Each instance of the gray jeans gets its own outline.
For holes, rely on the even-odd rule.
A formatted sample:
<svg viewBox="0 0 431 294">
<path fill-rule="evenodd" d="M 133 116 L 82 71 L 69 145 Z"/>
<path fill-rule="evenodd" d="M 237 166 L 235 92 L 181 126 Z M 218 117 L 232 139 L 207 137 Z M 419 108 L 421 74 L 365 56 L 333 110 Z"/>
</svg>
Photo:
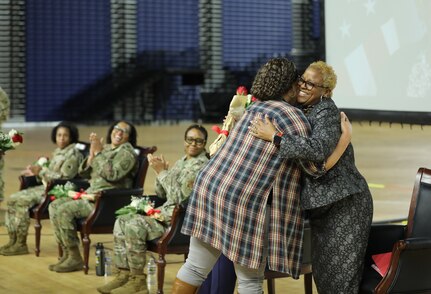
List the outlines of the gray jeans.
<svg viewBox="0 0 431 294">
<path fill-rule="evenodd" d="M 190 241 L 190 245 L 188 257 L 184 265 L 180 269 L 177 275 L 177 278 L 191 285 L 200 286 L 206 278 L 220 256 L 221 252 L 208 244 L 194 237 L 192 237 Z M 238 280 L 238 292 L 246 294 L 259 294 L 263 293 L 263 287 L 264 273 L 267 262 L 268 246 L 268 234 L 269 214 L 266 214 L 265 220 L 264 239 L 265 239 L 263 256 L 265 260 L 258 269 L 253 269 L 234 263 L 236 273 Z"/>
</svg>

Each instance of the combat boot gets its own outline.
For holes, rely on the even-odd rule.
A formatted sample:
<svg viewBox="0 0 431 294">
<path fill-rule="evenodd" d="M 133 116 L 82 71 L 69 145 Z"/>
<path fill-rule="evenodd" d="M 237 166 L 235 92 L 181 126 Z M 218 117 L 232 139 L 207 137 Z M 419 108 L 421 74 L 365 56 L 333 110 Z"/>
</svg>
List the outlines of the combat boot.
<svg viewBox="0 0 431 294">
<path fill-rule="evenodd" d="M 27 243 L 26 245 L 27 234 L 16 234 L 16 242 L 12 245 L 6 249 L 2 250 L 2 254 L 6 256 L 20 255 L 27 254 L 29 253 Z"/>
<path fill-rule="evenodd" d="M 65 261 L 66 261 L 69 255 L 69 253 L 67 247 L 63 246 L 61 246 L 63 254 L 60 258 L 56 264 L 53 264 L 49 265 L 48 269 L 51 271 L 55 271 L 55 267 L 61 264 Z"/>
<path fill-rule="evenodd" d="M 124 294 L 135 293 L 139 291 L 144 291 L 141 293 L 147 294 L 149 293 L 146 284 L 146 276 L 143 272 L 142 270 L 137 270 L 131 269 L 130 275 L 127 283 L 120 287 L 115 289 L 110 292 L 112 294 Z"/>
<path fill-rule="evenodd" d="M 67 247 L 68 255 L 67 259 L 60 264 L 58 265 L 53 267 L 54 271 L 61 273 L 64 272 L 71 272 L 75 271 L 82 270 L 83 266 L 83 260 L 80 254 L 80 252 L 78 246 L 75 246 L 71 247 Z"/>
<path fill-rule="evenodd" d="M 171 294 L 193 294 L 197 293 L 199 287 L 198 286 L 194 286 L 183 281 L 177 278 L 176 278 L 173 284 L 172 290 Z"/>
<path fill-rule="evenodd" d="M 0 254 L 3 254 L 2 251 L 7 249 L 16 243 L 17 239 L 16 232 L 10 232 L 8 231 L 9 238 L 9 242 L 1 247 L 0 248 Z"/>
<path fill-rule="evenodd" d="M 103 294 L 107 294 L 111 293 L 111 291 L 120 287 L 124 285 L 128 282 L 130 274 L 129 270 L 123 269 L 119 269 L 114 280 L 113 280 L 107 284 L 97 288 L 97 291 Z"/>
</svg>

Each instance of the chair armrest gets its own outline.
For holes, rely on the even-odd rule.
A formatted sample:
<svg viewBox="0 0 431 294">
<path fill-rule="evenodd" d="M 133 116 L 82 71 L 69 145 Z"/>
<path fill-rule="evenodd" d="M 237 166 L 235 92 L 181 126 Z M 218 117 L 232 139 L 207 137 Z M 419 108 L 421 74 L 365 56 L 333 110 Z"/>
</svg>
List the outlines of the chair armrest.
<svg viewBox="0 0 431 294">
<path fill-rule="evenodd" d="M 376 293 L 387 293 L 388 289 L 393 289 L 395 292 L 400 289 L 410 289 L 412 293 L 425 293 L 424 290 L 431 290 L 431 282 L 429 278 L 431 275 L 431 239 L 427 238 L 408 238 L 410 239 L 400 240 L 396 242 L 393 248 L 390 265 L 387 273 L 376 287 Z"/>
<path fill-rule="evenodd" d="M 157 242 L 157 245 L 162 252 L 166 252 L 166 247 L 167 249 L 168 244 L 188 244 L 190 237 L 184 235 L 180 232 L 184 219 L 186 209 L 181 204 L 177 204 L 174 208 L 172 215 L 171 222 L 170 226 L 167 229 Z"/>
<path fill-rule="evenodd" d="M 427 249 L 431 248 L 431 239 L 429 238 L 408 238 L 403 241 L 406 243 L 406 249 L 417 250 L 423 249 Z"/>
<path fill-rule="evenodd" d="M 131 189 L 110 189 L 104 190 L 99 192 L 100 197 L 112 197 L 125 196 L 129 196 L 129 203 L 125 204 L 127 205 L 130 203 L 131 197 L 132 196 L 141 196 L 143 193 L 143 189 L 141 188 L 135 188 Z"/>
<path fill-rule="evenodd" d="M 26 188 L 37 186 L 42 184 L 43 183 L 39 182 L 36 176 L 21 176 L 23 175 L 19 176 L 20 186 L 19 190 L 28 189 Z"/>
</svg>

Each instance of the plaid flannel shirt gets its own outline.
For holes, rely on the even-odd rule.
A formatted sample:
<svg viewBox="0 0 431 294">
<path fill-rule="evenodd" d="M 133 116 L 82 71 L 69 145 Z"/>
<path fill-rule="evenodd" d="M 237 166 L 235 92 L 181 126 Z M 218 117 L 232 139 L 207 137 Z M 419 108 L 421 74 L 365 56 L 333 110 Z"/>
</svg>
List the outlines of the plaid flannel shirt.
<svg viewBox="0 0 431 294">
<path fill-rule="evenodd" d="M 232 131 L 222 147 L 198 175 L 189 202 L 182 233 L 196 237 L 220 250 L 232 261 L 251 268 L 258 268 L 263 261 L 263 240 L 265 212 L 270 214 L 268 260 L 269 269 L 289 273 L 294 279 L 299 277 L 302 254 L 303 222 L 303 213 L 300 208 L 300 185 L 301 169 L 295 161 L 278 157 L 278 149 L 274 144 L 256 138 L 249 134 L 248 126 L 254 117 L 268 114 L 280 132 L 295 135 L 306 136 L 310 135 L 310 126 L 304 114 L 298 109 L 282 101 L 266 101 L 253 103 Z M 271 190 L 273 190 L 273 198 L 271 207 L 266 205 Z"/>
</svg>

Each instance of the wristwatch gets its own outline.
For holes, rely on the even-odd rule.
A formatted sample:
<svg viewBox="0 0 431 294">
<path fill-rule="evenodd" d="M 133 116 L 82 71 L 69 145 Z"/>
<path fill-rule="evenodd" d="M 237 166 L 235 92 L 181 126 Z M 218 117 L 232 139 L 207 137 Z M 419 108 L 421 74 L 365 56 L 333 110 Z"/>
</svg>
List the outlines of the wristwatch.
<svg viewBox="0 0 431 294">
<path fill-rule="evenodd" d="M 272 142 L 276 147 L 280 147 L 281 142 L 283 133 L 279 132 L 278 132 L 274 134 Z"/>
</svg>

